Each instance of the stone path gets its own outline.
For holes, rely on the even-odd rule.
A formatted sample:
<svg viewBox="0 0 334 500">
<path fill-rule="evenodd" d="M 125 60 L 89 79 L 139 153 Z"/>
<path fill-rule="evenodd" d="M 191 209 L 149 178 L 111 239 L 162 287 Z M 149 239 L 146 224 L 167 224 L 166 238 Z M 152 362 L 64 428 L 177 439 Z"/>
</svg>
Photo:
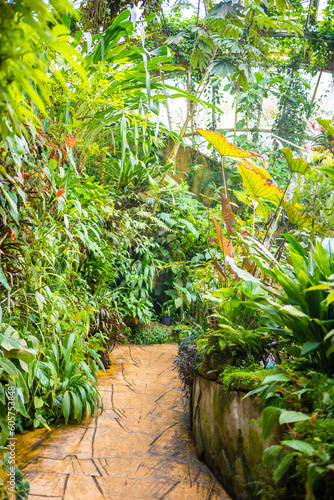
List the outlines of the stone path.
<svg viewBox="0 0 334 500">
<path fill-rule="evenodd" d="M 28 432 L 19 438 L 17 445 L 17 461 L 31 485 L 30 500 L 52 500 L 144 500 L 159 499 L 226 500 L 230 498 L 203 463 L 198 460 L 190 435 L 184 409 L 178 376 L 172 365 L 178 349 L 176 345 L 142 346 L 127 345 L 116 348 L 112 354 L 113 366 L 99 378 L 99 388 L 103 398 L 104 412 L 85 424 L 58 427 L 50 432 L 44 429 Z"/>
</svg>

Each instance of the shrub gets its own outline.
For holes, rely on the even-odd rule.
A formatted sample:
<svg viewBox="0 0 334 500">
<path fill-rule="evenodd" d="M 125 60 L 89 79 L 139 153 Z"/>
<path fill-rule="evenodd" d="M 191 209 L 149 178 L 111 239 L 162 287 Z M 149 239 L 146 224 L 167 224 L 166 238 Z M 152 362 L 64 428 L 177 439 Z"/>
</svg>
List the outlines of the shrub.
<svg viewBox="0 0 334 500">
<path fill-rule="evenodd" d="M 189 398 L 192 386 L 195 373 L 200 361 L 200 355 L 197 348 L 197 343 L 198 333 L 194 333 L 193 335 L 185 338 L 181 341 L 179 347 L 178 354 L 174 362 L 174 369 L 177 369 L 179 376 L 181 380 L 182 387 L 182 391 L 185 397 Z"/>
<path fill-rule="evenodd" d="M 137 344 L 163 344 L 167 343 L 168 338 L 169 334 L 168 328 L 161 325 L 154 325 L 153 328 L 145 327 L 137 330 L 134 335 L 131 341 Z"/>
</svg>

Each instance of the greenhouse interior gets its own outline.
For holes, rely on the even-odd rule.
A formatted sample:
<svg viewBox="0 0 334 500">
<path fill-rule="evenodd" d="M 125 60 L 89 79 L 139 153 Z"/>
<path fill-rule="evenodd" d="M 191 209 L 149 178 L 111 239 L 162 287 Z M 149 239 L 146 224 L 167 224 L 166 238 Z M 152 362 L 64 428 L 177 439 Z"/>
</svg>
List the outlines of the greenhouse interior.
<svg viewBox="0 0 334 500">
<path fill-rule="evenodd" d="M 0 0 L 0 500 L 334 500 L 334 0 Z"/>
</svg>

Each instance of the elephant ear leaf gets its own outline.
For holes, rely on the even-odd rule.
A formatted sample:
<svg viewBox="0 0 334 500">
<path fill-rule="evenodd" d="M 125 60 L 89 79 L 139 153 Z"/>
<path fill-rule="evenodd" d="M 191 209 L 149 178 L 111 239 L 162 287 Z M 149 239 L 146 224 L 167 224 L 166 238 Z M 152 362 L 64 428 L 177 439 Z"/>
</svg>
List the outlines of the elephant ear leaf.
<svg viewBox="0 0 334 500">
<path fill-rule="evenodd" d="M 234 252 L 233 247 L 231 241 L 230 241 L 222 235 L 221 229 L 217 221 L 213 216 L 212 218 L 215 226 L 218 244 L 221 249 L 224 253 L 225 256 L 234 257 Z"/>
<path fill-rule="evenodd" d="M 331 124 L 331 120 L 327 119 L 325 119 L 317 118 L 316 121 L 330 134 L 333 139 L 334 139 L 334 126 L 332 125 Z"/>
<path fill-rule="evenodd" d="M 282 200 L 282 207 L 284 208 L 285 214 L 289 220 L 291 224 L 304 227 L 310 229 L 314 229 L 316 228 L 321 229 L 321 225 L 313 220 L 315 219 L 308 216 L 304 215 L 293 206 L 290 201 Z"/>
<path fill-rule="evenodd" d="M 221 200 L 221 211 L 222 215 L 229 237 L 233 234 L 234 227 L 235 221 L 235 217 L 232 211 L 231 206 L 227 198 L 221 193 L 220 192 Z"/>
<path fill-rule="evenodd" d="M 293 154 L 290 148 L 286 147 L 285 146 L 282 150 L 282 152 L 283 152 L 289 167 L 292 172 L 296 172 L 304 175 L 309 173 L 312 170 L 308 162 L 299 157 L 297 158 L 293 158 Z"/>
<path fill-rule="evenodd" d="M 251 168 L 267 179 L 272 179 L 272 177 L 270 173 L 264 168 L 256 164 L 252 161 L 247 159 L 242 159 L 241 163 L 242 163 Z"/>
<path fill-rule="evenodd" d="M 280 199 L 283 195 L 279 188 L 265 178 L 253 169 L 249 168 L 242 164 L 238 164 L 238 170 L 243 180 L 243 184 L 251 196 L 253 200 L 256 198 L 263 198 L 267 200 L 271 201 L 277 204 Z"/>
<path fill-rule="evenodd" d="M 217 134 L 214 132 L 209 130 L 205 130 L 197 128 L 196 130 L 223 156 L 235 158 L 245 158 L 262 157 L 258 154 L 253 152 L 246 151 L 228 142 L 223 134 Z"/>
</svg>

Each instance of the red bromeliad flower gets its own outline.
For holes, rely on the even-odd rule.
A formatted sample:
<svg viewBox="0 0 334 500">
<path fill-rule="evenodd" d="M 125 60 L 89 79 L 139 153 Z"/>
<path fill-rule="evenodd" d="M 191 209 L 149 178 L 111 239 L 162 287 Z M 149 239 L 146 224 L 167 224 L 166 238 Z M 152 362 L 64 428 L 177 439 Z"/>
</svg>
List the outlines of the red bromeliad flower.
<svg viewBox="0 0 334 500">
<path fill-rule="evenodd" d="M 242 231 L 241 234 L 246 235 L 248 234 L 248 231 L 244 230 L 246 231 Z"/>
<path fill-rule="evenodd" d="M 58 198 L 60 197 L 65 193 L 65 189 L 63 188 L 62 188 L 57 192 L 57 196 Z"/>
<path fill-rule="evenodd" d="M 310 126 L 314 129 L 315 129 L 316 123 L 317 122 L 309 122 Z"/>
<path fill-rule="evenodd" d="M 214 239 L 213 235 L 210 235 L 209 237 L 209 241 L 210 243 L 214 243 L 215 240 Z"/>
<path fill-rule="evenodd" d="M 69 135 L 66 140 L 66 142 L 67 146 L 71 148 L 72 147 L 76 144 L 76 139 L 72 136 Z"/>
</svg>

